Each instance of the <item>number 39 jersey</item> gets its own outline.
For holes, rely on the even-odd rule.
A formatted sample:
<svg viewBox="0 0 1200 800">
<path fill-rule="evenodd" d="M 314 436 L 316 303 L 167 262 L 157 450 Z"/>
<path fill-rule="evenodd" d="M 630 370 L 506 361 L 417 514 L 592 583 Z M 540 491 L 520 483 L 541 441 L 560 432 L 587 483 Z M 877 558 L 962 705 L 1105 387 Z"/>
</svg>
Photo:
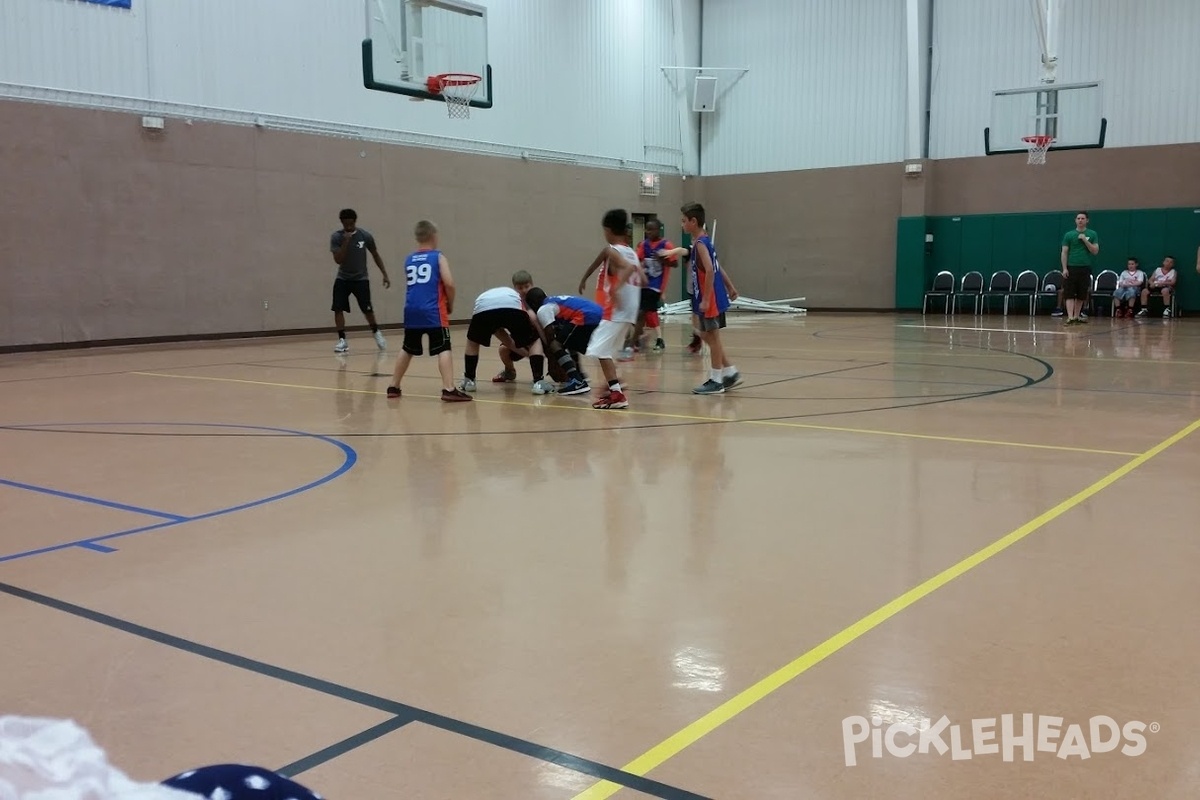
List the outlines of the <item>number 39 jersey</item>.
<svg viewBox="0 0 1200 800">
<path fill-rule="evenodd" d="M 445 292 L 440 273 L 440 250 L 417 250 L 405 259 L 406 293 L 404 316 L 404 327 L 418 329 L 445 328 L 449 324 Z"/>
</svg>

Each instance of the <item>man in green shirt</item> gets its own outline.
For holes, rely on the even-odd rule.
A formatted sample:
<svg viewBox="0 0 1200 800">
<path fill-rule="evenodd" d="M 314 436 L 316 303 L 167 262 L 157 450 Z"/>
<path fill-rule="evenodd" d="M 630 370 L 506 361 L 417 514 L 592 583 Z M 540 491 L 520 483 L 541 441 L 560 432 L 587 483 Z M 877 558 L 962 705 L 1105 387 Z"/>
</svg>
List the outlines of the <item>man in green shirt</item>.
<svg viewBox="0 0 1200 800">
<path fill-rule="evenodd" d="M 1061 269 L 1065 277 L 1063 291 L 1063 295 L 1066 308 L 1066 324 L 1081 324 L 1080 314 L 1091 289 L 1092 273 L 1099 250 L 1098 233 L 1088 228 L 1089 216 L 1086 212 L 1079 212 L 1075 217 L 1076 227 L 1063 236 L 1061 251 Z"/>
</svg>

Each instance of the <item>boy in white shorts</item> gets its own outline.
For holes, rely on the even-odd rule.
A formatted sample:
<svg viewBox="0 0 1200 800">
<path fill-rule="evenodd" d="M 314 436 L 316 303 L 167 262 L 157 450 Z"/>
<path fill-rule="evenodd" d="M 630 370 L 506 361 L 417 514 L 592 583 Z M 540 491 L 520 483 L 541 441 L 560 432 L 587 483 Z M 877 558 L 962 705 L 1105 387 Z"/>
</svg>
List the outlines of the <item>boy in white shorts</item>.
<svg viewBox="0 0 1200 800">
<path fill-rule="evenodd" d="M 624 242 L 629 222 L 628 213 L 622 209 L 615 209 L 605 213 L 602 224 L 607 246 L 603 254 L 604 268 L 597 298 L 605 313 L 590 340 L 585 355 L 597 359 L 608 386 L 593 404 L 596 409 L 628 409 L 628 401 L 617 378 L 615 361 L 636 321 L 641 297 L 641 286 L 646 283 L 636 252 Z"/>
</svg>

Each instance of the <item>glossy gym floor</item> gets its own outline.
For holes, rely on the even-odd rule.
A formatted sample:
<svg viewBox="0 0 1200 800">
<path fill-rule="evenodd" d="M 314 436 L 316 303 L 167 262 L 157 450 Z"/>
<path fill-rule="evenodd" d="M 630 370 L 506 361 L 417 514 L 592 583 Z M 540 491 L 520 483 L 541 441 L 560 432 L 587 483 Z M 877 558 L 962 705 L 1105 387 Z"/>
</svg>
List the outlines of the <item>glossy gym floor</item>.
<svg viewBox="0 0 1200 800">
<path fill-rule="evenodd" d="M 628 411 L 593 411 L 586 399 L 531 395 L 526 364 L 516 385 L 494 386 L 495 350 L 483 351 L 475 403 L 441 404 L 433 360 L 417 359 L 398 402 L 383 396 L 401 337 L 394 330 L 382 355 L 368 334 L 353 334 L 349 356 L 335 356 L 328 335 L 0 356 L 0 710 L 76 719 L 132 777 L 153 781 L 199 765 L 235 761 L 282 770 L 329 798 L 538 800 L 584 798 L 1186 798 L 1200 785 L 1200 693 L 1196 693 L 1200 549 L 1200 328 L 1190 319 L 1109 320 L 1068 328 L 1049 316 L 831 315 L 785 318 L 738 314 L 724 336 L 746 383 L 723 396 L 693 397 L 705 364 L 683 350 L 690 331 L 676 318 L 666 328 L 667 350 L 619 366 L 632 403 Z M 454 328 L 456 374 L 461 371 L 464 328 Z"/>
</svg>

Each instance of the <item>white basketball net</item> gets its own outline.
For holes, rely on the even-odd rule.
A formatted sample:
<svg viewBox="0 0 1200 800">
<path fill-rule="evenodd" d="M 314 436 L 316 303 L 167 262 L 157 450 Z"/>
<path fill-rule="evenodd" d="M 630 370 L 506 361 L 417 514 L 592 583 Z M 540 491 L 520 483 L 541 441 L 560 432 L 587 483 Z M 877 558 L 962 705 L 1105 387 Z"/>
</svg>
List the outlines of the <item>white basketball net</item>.
<svg viewBox="0 0 1200 800">
<path fill-rule="evenodd" d="M 1044 136 L 1031 136 L 1022 138 L 1028 149 L 1028 158 L 1027 163 L 1031 165 L 1045 165 L 1047 153 L 1049 148 L 1054 141 L 1052 137 Z"/>
<path fill-rule="evenodd" d="M 438 77 L 441 87 L 441 94 L 444 98 L 449 118 L 454 119 L 465 119 L 470 117 L 470 102 L 478 90 L 481 80 L 480 76 L 465 74 L 446 74 Z"/>
</svg>

